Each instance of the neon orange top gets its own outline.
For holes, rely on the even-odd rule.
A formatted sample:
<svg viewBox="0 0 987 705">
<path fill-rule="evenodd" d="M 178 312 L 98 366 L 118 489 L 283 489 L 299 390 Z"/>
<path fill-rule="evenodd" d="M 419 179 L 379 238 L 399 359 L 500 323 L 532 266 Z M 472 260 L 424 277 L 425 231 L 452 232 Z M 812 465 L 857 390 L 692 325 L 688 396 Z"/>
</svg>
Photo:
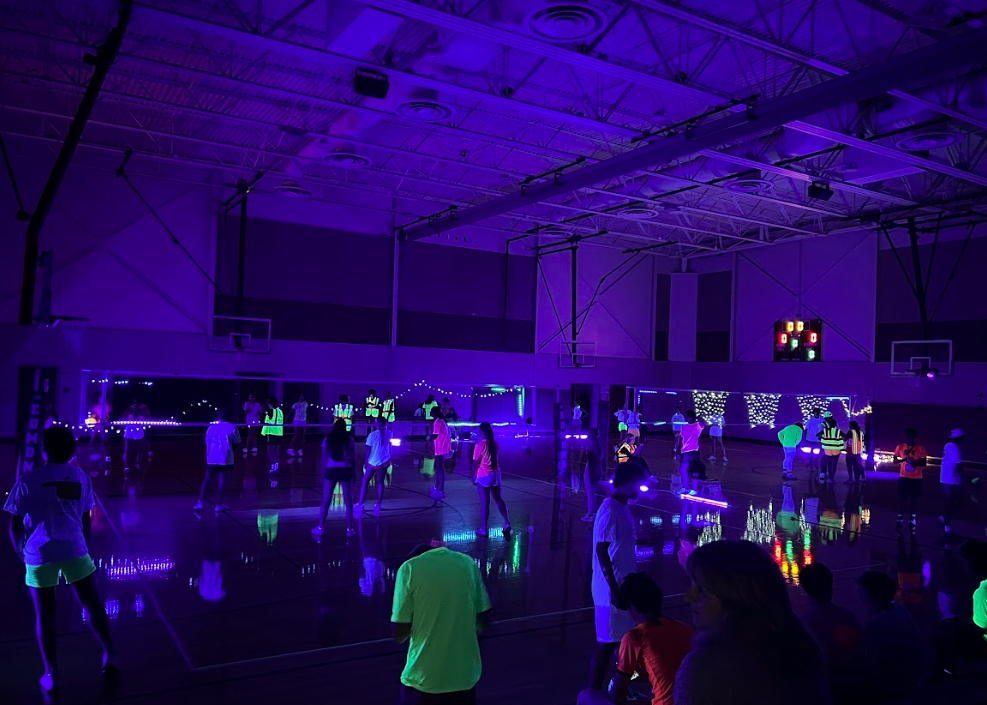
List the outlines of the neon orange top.
<svg viewBox="0 0 987 705">
<path fill-rule="evenodd" d="M 903 443 L 897 446 L 894 453 L 896 461 L 900 463 L 900 477 L 911 479 L 923 479 L 923 469 L 926 464 L 927 455 L 924 447 L 917 443 L 913 446 Z M 913 470 L 907 470 L 910 462 Z"/>
</svg>

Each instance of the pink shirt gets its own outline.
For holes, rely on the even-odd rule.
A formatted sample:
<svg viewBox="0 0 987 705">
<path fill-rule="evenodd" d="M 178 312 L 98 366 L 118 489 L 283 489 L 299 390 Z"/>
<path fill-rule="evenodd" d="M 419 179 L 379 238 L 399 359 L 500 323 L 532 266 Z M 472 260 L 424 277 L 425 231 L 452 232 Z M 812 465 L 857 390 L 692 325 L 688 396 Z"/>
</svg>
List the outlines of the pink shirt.
<svg viewBox="0 0 987 705">
<path fill-rule="evenodd" d="M 448 425 L 444 420 L 440 418 L 433 419 L 434 445 L 434 450 L 436 455 L 443 455 L 451 453 L 452 449 L 451 439 Z"/>
<path fill-rule="evenodd" d="M 495 472 L 492 467 L 492 459 L 488 449 L 488 444 L 485 439 L 475 446 L 473 454 L 473 460 L 480 460 L 476 474 L 477 478 L 488 476 Z M 497 472 L 500 469 L 498 464 Z"/>
<path fill-rule="evenodd" d="M 705 427 L 703 423 L 698 421 L 694 423 L 685 425 L 681 428 L 680 435 L 682 442 L 681 453 L 699 451 L 699 438 L 702 431 Z"/>
</svg>

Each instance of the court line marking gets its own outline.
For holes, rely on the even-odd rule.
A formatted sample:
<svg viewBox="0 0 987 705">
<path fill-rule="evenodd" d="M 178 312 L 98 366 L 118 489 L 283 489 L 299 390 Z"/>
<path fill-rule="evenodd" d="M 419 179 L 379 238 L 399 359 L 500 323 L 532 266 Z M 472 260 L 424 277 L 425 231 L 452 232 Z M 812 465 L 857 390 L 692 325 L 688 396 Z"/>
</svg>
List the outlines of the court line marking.
<svg viewBox="0 0 987 705">
<path fill-rule="evenodd" d="M 166 616 L 156 596 L 138 563 L 132 560 L 132 564 L 149 596 L 160 619 L 166 630 L 171 636 L 177 649 L 191 672 L 196 672 L 196 667 L 185 647 L 179 638 L 176 631 Z M 97 503 L 100 507 L 106 521 L 121 544 L 126 544 L 121 533 L 111 518 L 98 493 L 94 493 Z"/>
</svg>

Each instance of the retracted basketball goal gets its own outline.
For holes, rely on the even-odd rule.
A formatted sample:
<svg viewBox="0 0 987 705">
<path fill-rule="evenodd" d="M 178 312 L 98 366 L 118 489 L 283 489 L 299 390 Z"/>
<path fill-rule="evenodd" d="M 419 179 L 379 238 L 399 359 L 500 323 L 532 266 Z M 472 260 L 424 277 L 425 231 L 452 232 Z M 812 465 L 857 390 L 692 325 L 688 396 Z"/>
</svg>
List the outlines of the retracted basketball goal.
<svg viewBox="0 0 987 705">
<path fill-rule="evenodd" d="M 267 354 L 271 352 L 271 319 L 248 318 L 229 316 L 212 316 L 208 339 L 210 351 L 235 353 L 240 354 Z"/>
<path fill-rule="evenodd" d="M 891 374 L 895 376 L 927 377 L 931 379 L 937 376 L 948 376 L 953 374 L 953 340 L 901 340 L 891 342 Z"/>
<path fill-rule="evenodd" d="M 579 341 L 561 340 L 559 351 L 559 367 L 572 369 L 577 368 L 591 368 L 596 366 L 596 345 L 595 341 Z"/>
</svg>

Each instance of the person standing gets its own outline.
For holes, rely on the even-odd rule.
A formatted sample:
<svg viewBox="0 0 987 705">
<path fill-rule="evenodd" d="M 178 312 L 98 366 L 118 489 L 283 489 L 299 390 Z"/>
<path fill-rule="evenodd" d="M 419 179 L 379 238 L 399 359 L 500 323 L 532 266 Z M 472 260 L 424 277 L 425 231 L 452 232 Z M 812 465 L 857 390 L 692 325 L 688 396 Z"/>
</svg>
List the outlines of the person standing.
<svg viewBox="0 0 987 705">
<path fill-rule="evenodd" d="M 288 456 L 294 455 L 303 456 L 306 431 L 308 403 L 305 398 L 304 394 L 299 394 L 298 399 L 292 406 L 292 411 L 293 435 L 287 451 Z"/>
<path fill-rule="evenodd" d="M 783 472 L 783 480 L 795 480 L 793 470 L 795 457 L 799 446 L 803 438 L 804 427 L 802 423 L 796 423 L 785 427 L 778 433 L 778 437 L 784 451 Z"/>
<path fill-rule="evenodd" d="M 864 468 L 862 456 L 865 447 L 864 442 L 864 434 L 859 424 L 856 420 L 851 420 L 849 424 L 849 432 L 846 437 L 846 459 L 848 474 L 849 476 L 846 484 L 854 484 L 864 481 Z"/>
<path fill-rule="evenodd" d="M 369 483 L 376 475 L 377 489 L 377 501 L 374 507 L 375 516 L 379 515 L 381 509 L 386 476 L 391 464 L 391 445 L 392 433 L 387 427 L 387 423 L 381 416 L 376 419 L 376 429 L 369 434 L 365 441 L 366 449 L 364 463 L 364 474 L 361 486 L 359 501 L 357 505 L 357 511 L 362 512 Z"/>
<path fill-rule="evenodd" d="M 811 415 L 804 423 L 804 434 L 803 434 L 805 446 L 808 448 L 809 456 L 808 462 L 810 471 L 814 469 L 818 472 L 821 466 L 821 442 L 820 438 L 825 422 L 820 408 L 816 407 L 811 410 Z"/>
<path fill-rule="evenodd" d="M 369 389 L 368 394 L 365 400 L 364 414 L 366 421 L 366 433 L 369 434 L 376 425 L 376 420 L 380 415 L 380 400 L 376 393 L 376 389 Z"/>
<path fill-rule="evenodd" d="M 907 509 L 910 514 L 909 524 L 913 532 L 917 526 L 917 503 L 923 492 L 923 470 L 927 463 L 927 452 L 917 441 L 919 432 L 910 428 L 905 431 L 906 441 L 898 445 L 894 452 L 895 462 L 899 464 L 900 475 L 898 484 L 899 510 L 896 523 L 901 526 Z"/>
<path fill-rule="evenodd" d="M 686 423 L 686 419 L 682 411 L 682 406 L 676 406 L 675 412 L 671 418 L 671 422 L 673 437 L 673 442 L 676 448 L 682 428 Z"/>
<path fill-rule="evenodd" d="M 625 408 L 617 411 L 614 415 L 617 419 L 618 423 L 618 433 L 621 437 L 627 432 L 627 422 L 629 415 L 629 410 Z"/>
<path fill-rule="evenodd" d="M 491 604 L 478 566 L 470 556 L 450 550 L 438 542 L 417 547 L 397 571 L 391 619 L 397 643 L 409 642 L 406 663 L 401 675 L 401 705 L 475 705 L 475 687 L 481 677 L 482 665 L 477 635 L 486 628 Z"/>
<path fill-rule="evenodd" d="M 46 693 L 59 692 L 61 685 L 56 646 L 56 589 L 61 575 L 74 590 L 78 600 L 89 615 L 89 623 L 103 649 L 103 674 L 110 677 L 118 675 L 105 606 L 98 593 L 94 576 L 96 568 L 87 548 L 95 499 L 90 477 L 72 462 L 76 449 L 76 440 L 66 427 L 56 426 L 45 431 L 41 442 L 47 463 L 24 473 L 17 479 L 6 500 L 4 510 L 11 514 L 10 535 L 15 552 L 24 562 L 26 568 L 25 581 L 30 591 L 36 614 L 36 634 L 45 671 L 39 682 Z"/>
<path fill-rule="evenodd" d="M 324 531 L 324 524 L 332 497 L 338 484 L 341 488 L 346 515 L 346 534 L 348 538 L 355 535 L 353 527 L 354 509 L 352 499 L 352 483 L 355 472 L 355 446 L 352 436 L 347 430 L 345 419 L 340 418 L 335 421 L 331 431 L 322 442 L 323 492 L 317 524 L 311 531 L 316 536 L 321 536 Z"/>
<path fill-rule="evenodd" d="M 439 405 L 433 394 L 429 394 L 421 406 L 423 419 L 426 421 L 426 440 L 431 440 L 433 430 L 432 421 L 433 416 L 431 411 Z"/>
<path fill-rule="evenodd" d="M 123 430 L 124 444 L 124 467 L 125 473 L 132 468 L 139 471 L 149 456 L 150 445 L 146 437 L 146 427 L 139 422 L 150 420 L 150 410 L 141 400 L 135 397 L 131 405 L 123 412 L 123 419 L 127 422 Z"/>
<path fill-rule="evenodd" d="M 265 413 L 264 424 L 260 433 L 267 438 L 267 452 L 270 465 L 269 474 L 277 473 L 279 468 L 280 450 L 282 444 L 284 419 L 283 412 L 279 407 L 277 400 L 273 397 L 269 397 L 267 401 L 267 409 Z"/>
<path fill-rule="evenodd" d="M 627 432 L 632 435 L 637 439 L 640 438 L 642 418 L 640 413 L 635 409 L 627 411 Z"/>
<path fill-rule="evenodd" d="M 649 574 L 638 572 L 629 575 L 621 584 L 617 596 L 619 604 L 628 610 L 637 625 L 624 635 L 619 646 L 614 687 L 611 697 L 601 691 L 587 689 L 579 694 L 577 705 L 607 705 L 611 703 L 621 704 L 627 702 L 632 679 L 636 676 L 650 685 L 651 705 L 673 705 L 672 694 L 677 670 L 692 646 L 693 628 L 687 624 L 664 616 L 662 612 L 663 593 Z"/>
<path fill-rule="evenodd" d="M 711 453 L 707 460 L 711 462 L 715 461 L 718 447 L 724 464 L 728 462 L 723 441 L 723 433 L 725 425 L 725 416 L 721 413 L 710 415 L 709 422 L 709 434 L 711 441 Z"/>
<path fill-rule="evenodd" d="M 961 472 L 962 458 L 962 445 L 965 435 L 962 429 L 952 429 L 949 441 L 945 444 L 941 462 L 940 479 L 944 500 L 943 511 L 939 518 L 943 526 L 944 534 L 947 539 L 953 539 L 953 529 L 952 522 L 954 514 L 962 504 L 962 476 Z"/>
<path fill-rule="evenodd" d="M 433 437 L 435 484 L 430 491 L 430 496 L 434 499 L 441 499 L 445 498 L 444 486 L 445 482 L 445 460 L 447 456 L 451 455 L 452 449 L 450 430 L 439 408 L 433 406 L 431 410 L 431 417 Z"/>
<path fill-rule="evenodd" d="M 383 400 L 381 416 L 389 423 L 393 423 L 395 420 L 395 401 L 390 390 L 386 394 L 386 398 Z"/>
<path fill-rule="evenodd" d="M 214 508 L 217 513 L 225 511 L 229 508 L 224 502 L 226 474 L 234 466 L 234 445 L 240 442 L 238 432 L 235 426 L 225 420 L 226 411 L 220 407 L 216 412 L 216 420 L 207 429 L 205 434 L 206 460 L 207 465 L 206 474 L 201 485 L 199 498 L 193 509 L 200 512 L 204 507 L 208 486 L 213 477 L 217 478 L 217 492 L 216 503 Z"/>
<path fill-rule="evenodd" d="M 347 431 L 352 433 L 352 421 L 354 410 L 353 405 L 349 403 L 348 394 L 340 394 L 338 403 L 333 407 L 333 423 L 339 419 L 343 419 L 346 424 Z"/>
<path fill-rule="evenodd" d="M 819 478 L 820 482 L 835 482 L 835 477 L 838 467 L 839 459 L 845 447 L 845 439 L 834 418 L 830 415 L 826 419 L 820 435 L 820 441 L 823 453 L 823 462 Z"/>
<path fill-rule="evenodd" d="M 602 690 L 608 673 L 614 662 L 614 654 L 624 635 L 634 627 L 634 620 L 629 612 L 621 608 L 618 596 L 620 583 L 636 570 L 635 545 L 636 541 L 635 524 L 628 503 L 638 497 L 641 485 L 649 479 L 650 472 L 642 459 L 636 458 L 616 466 L 613 493 L 602 502 L 596 513 L 593 526 L 593 565 L 591 590 L 594 608 L 597 648 L 591 662 L 589 688 L 593 690 Z"/>
<path fill-rule="evenodd" d="M 481 506 L 480 528 L 477 532 L 477 536 L 484 537 L 488 536 L 488 524 L 490 500 L 492 496 L 504 521 L 503 533 L 506 537 L 511 531 L 508 509 L 501 493 L 502 481 L 499 452 L 499 445 L 496 441 L 490 424 L 485 421 L 480 423 L 479 429 L 482 439 L 474 448 L 473 459 L 476 463 L 473 480 L 478 489 Z"/>
<path fill-rule="evenodd" d="M 572 433 L 579 433 L 582 429 L 582 425 L 583 409 L 578 401 L 574 403 L 572 411 L 572 418 L 571 429 Z"/>
<path fill-rule="evenodd" d="M 705 427 L 703 423 L 697 419 L 696 412 L 691 409 L 685 412 L 686 424 L 682 426 L 679 432 L 677 454 L 680 460 L 680 474 L 682 482 L 681 493 L 695 494 L 690 477 L 690 464 L 694 461 L 699 459 L 699 441 L 701 433 Z"/>
<path fill-rule="evenodd" d="M 589 523 L 593 522 L 596 509 L 596 497 L 597 487 L 603 476 L 603 453 L 599 438 L 599 432 L 597 428 L 592 428 L 587 431 L 586 448 L 586 455 L 587 459 L 583 479 L 585 492 L 587 496 L 587 503 L 588 509 L 587 514 L 581 517 L 581 521 Z"/>
<path fill-rule="evenodd" d="M 243 406 L 247 431 L 246 441 L 241 452 L 245 455 L 250 451 L 253 455 L 257 455 L 258 449 L 256 433 L 261 420 L 261 415 L 264 409 L 251 392 Z"/>
</svg>

